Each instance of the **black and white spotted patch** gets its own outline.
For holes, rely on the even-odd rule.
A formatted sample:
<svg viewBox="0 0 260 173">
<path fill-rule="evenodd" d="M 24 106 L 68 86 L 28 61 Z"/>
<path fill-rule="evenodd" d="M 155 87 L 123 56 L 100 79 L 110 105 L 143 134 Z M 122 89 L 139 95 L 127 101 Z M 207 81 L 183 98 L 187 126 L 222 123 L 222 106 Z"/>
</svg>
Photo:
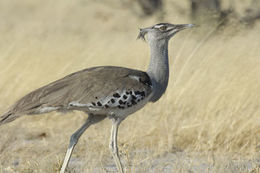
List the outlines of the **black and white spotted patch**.
<svg viewBox="0 0 260 173">
<path fill-rule="evenodd" d="M 73 102 L 69 103 L 69 106 L 82 107 L 87 107 L 90 109 L 88 110 L 97 111 L 103 109 L 114 109 L 112 108 L 124 109 L 129 108 L 137 104 L 144 99 L 145 99 L 146 95 L 146 92 L 143 90 L 132 90 L 128 89 L 130 90 L 124 90 L 123 92 L 117 91 L 108 96 L 104 98 L 98 98 L 90 103 L 84 104 Z"/>
</svg>

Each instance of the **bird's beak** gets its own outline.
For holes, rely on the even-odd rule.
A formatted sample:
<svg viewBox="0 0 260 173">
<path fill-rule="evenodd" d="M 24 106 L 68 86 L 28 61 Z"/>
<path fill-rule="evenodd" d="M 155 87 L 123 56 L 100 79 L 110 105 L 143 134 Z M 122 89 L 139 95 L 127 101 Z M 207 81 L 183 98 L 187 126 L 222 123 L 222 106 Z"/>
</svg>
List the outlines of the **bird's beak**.
<svg viewBox="0 0 260 173">
<path fill-rule="evenodd" d="M 185 29 L 194 27 L 196 25 L 192 24 L 179 24 L 177 25 L 173 25 L 172 29 L 169 30 L 169 36 L 170 38 L 178 32 Z"/>
<path fill-rule="evenodd" d="M 195 26 L 194 24 L 178 24 L 180 25 L 175 25 L 174 29 L 179 31 L 187 28 L 191 28 Z"/>
</svg>

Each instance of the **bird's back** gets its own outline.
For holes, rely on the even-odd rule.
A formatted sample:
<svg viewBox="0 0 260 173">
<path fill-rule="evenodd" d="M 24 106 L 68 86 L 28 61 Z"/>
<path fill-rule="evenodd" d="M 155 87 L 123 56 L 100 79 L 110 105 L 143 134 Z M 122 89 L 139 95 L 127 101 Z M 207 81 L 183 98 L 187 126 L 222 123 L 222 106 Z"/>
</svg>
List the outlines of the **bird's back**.
<svg viewBox="0 0 260 173">
<path fill-rule="evenodd" d="M 139 101 L 140 102 L 148 97 L 151 93 L 151 82 L 149 77 L 145 72 L 121 67 L 107 66 L 102 66 L 82 70 L 67 76 L 38 89 L 28 94 L 19 100 L 10 108 L 8 112 L 1 117 L 0 124 L 11 121 L 20 116 L 26 114 L 35 114 L 48 112 L 56 110 L 60 111 L 75 110 L 82 110 L 88 113 L 100 114 L 109 112 L 111 113 L 126 109 L 137 106 Z"/>
</svg>

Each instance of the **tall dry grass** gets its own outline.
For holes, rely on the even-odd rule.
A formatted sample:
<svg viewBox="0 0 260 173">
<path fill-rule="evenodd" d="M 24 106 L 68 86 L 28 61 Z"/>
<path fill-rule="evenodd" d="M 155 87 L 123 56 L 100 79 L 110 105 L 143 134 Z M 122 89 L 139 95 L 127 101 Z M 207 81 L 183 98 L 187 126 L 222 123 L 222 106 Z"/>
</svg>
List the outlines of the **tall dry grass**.
<svg viewBox="0 0 260 173">
<path fill-rule="evenodd" d="M 215 25 L 206 25 L 179 33 L 170 42 L 169 49 L 171 73 L 167 92 L 158 103 L 148 105 L 122 123 L 119 132 L 119 145 L 124 163 L 131 172 L 147 172 L 154 166 L 153 161 L 166 153 L 185 153 L 190 156 L 177 155 L 179 160 L 175 165 L 177 172 L 188 172 L 193 163 L 188 161 L 205 160 L 213 167 L 210 171 L 215 172 L 243 172 L 248 165 L 232 166 L 232 159 L 251 161 L 249 171 L 259 171 L 260 127 L 260 53 L 259 48 L 260 28 L 259 24 L 252 28 L 244 28 L 239 25 L 231 25 L 224 29 L 216 29 Z M 149 61 L 149 48 L 147 44 L 135 39 L 138 33 L 138 28 L 152 25 L 159 22 L 156 17 L 143 19 L 135 17 L 131 11 L 121 6 L 118 2 L 72 1 L 17 1 L 0 1 L 0 112 L 3 112 L 19 98 L 36 88 L 76 71 L 85 68 L 102 65 L 109 65 L 122 66 L 145 70 Z M 25 116 L 11 123 L 0 127 L 0 172 L 53 172 L 58 170 L 64 155 L 70 135 L 80 126 L 86 117 L 83 113 L 75 112 L 63 116 L 59 113 L 54 113 L 38 116 Z M 110 120 L 106 120 L 86 131 L 76 148 L 72 158 L 71 171 L 105 172 L 107 164 L 114 164 L 109 155 L 108 145 L 110 126 Z M 167 6 L 165 20 L 174 23 L 189 23 L 188 19 L 179 14 L 174 12 Z M 165 161 L 157 161 L 165 166 Z M 182 2 L 183 8 L 188 5 Z M 161 168 L 154 172 L 161 172 Z M 142 169 L 136 170 L 141 165 Z"/>
</svg>

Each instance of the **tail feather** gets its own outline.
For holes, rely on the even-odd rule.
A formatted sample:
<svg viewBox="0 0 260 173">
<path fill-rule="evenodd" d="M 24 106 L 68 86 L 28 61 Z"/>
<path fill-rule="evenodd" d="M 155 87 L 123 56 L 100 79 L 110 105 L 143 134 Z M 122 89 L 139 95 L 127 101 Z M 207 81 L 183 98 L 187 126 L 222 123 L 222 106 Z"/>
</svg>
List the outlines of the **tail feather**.
<svg viewBox="0 0 260 173">
<path fill-rule="evenodd" d="M 10 122 L 16 119 L 18 117 L 16 115 L 11 112 L 7 112 L 1 116 L 0 119 L 0 126 L 3 124 Z"/>
</svg>

